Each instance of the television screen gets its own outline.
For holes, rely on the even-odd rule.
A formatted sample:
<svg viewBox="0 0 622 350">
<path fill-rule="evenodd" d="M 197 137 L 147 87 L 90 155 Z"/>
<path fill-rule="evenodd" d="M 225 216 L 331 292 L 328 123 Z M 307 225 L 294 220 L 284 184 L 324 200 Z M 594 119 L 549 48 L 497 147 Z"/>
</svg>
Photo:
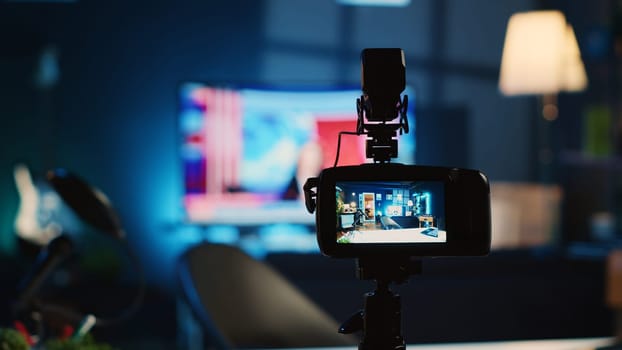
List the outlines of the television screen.
<svg viewBox="0 0 622 350">
<path fill-rule="evenodd" d="M 275 88 L 186 82 L 180 85 L 178 123 L 181 136 L 181 157 L 183 165 L 184 195 L 183 200 L 186 218 L 191 222 L 210 224 L 259 225 L 273 223 L 294 223 L 313 224 L 314 216 L 306 211 L 303 200 L 302 186 L 308 177 L 317 176 L 321 169 L 333 166 L 336 155 L 339 131 L 356 131 L 356 100 L 362 94 L 359 88 Z M 356 165 L 367 162 L 365 154 L 365 136 L 343 135 L 341 142 L 338 165 Z M 410 132 L 398 137 L 399 157 L 393 161 L 413 165 L 415 152 L 413 92 L 407 88 L 404 93 L 409 95 L 409 116 Z"/>
</svg>

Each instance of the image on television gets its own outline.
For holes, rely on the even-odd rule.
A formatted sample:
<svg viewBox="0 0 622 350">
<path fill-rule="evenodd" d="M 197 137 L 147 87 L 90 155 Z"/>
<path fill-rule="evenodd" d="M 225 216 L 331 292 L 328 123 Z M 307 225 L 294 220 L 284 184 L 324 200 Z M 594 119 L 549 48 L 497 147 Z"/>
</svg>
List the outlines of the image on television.
<svg viewBox="0 0 622 350">
<path fill-rule="evenodd" d="M 439 181 L 398 181 L 376 182 L 341 181 L 336 183 L 337 243 L 344 244 L 373 243 L 442 243 L 447 242 L 447 236 L 445 228 L 445 198 L 444 183 Z"/>
<path fill-rule="evenodd" d="M 191 82 L 181 84 L 179 92 L 179 131 L 181 135 L 181 156 L 183 167 L 184 193 L 183 203 L 187 219 L 192 222 L 246 224 L 250 225 L 280 222 L 313 224 L 314 217 L 305 210 L 302 187 L 307 178 L 317 176 L 323 168 L 331 167 L 335 159 L 339 131 L 356 131 L 356 99 L 362 94 L 358 88 L 281 88 L 261 86 L 230 86 Z M 346 136 L 342 138 L 339 165 L 357 165 L 367 162 L 365 154 L 365 136 Z M 415 140 L 414 131 L 399 138 L 399 162 L 410 164 L 414 162 Z M 414 129 L 414 109 L 409 109 L 409 121 Z M 414 92 L 405 91 L 409 96 L 414 106 Z"/>
</svg>

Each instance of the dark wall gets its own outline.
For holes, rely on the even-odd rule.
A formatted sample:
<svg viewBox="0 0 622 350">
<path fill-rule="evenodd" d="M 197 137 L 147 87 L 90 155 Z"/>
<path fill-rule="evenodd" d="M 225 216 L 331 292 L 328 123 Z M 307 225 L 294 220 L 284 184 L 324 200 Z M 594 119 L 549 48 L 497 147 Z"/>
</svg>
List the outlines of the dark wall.
<svg viewBox="0 0 622 350">
<path fill-rule="evenodd" d="M 468 130 L 469 113 L 466 107 L 446 106 L 430 106 L 418 108 L 416 112 L 418 133 L 417 134 L 417 153 L 416 158 L 419 165 L 432 165 L 469 168 L 470 164 L 469 146 L 470 142 L 469 138 L 469 134 L 463 131 Z"/>
<path fill-rule="evenodd" d="M 18 201 L 12 178 L 12 168 L 16 162 L 26 162 L 38 176 L 51 167 L 61 166 L 75 171 L 106 192 L 121 214 L 131 242 L 145 258 L 157 261 L 164 252 L 157 245 L 167 245 L 165 225 L 177 219 L 181 205 L 176 148 L 176 87 L 181 79 L 246 80 L 257 76 L 259 48 L 262 44 L 261 3 L 244 1 L 189 1 L 95 2 L 83 1 L 74 3 L 0 3 L 0 68 L 3 75 L 0 81 L 0 115 L 4 127 L 0 128 L 3 149 L 0 159 L 0 242 L 5 249 L 11 245 L 13 221 Z M 39 89 L 33 84 L 39 55 L 50 44 L 58 53 L 59 82 L 48 90 Z"/>
</svg>

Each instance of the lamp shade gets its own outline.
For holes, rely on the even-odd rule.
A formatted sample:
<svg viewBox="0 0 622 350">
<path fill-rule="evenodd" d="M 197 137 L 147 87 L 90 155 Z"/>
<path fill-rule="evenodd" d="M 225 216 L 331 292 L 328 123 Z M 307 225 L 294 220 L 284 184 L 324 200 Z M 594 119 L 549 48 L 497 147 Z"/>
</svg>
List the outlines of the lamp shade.
<svg viewBox="0 0 622 350">
<path fill-rule="evenodd" d="M 588 85 L 587 76 L 583 62 L 581 58 L 580 50 L 572 26 L 568 24 L 567 28 L 566 43 L 564 58 L 564 72 L 563 79 L 561 83 L 561 90 L 570 92 L 583 91 Z"/>
<path fill-rule="evenodd" d="M 577 41 L 571 26 L 567 24 L 564 15 L 559 11 L 533 11 L 513 14 L 509 20 L 503 50 L 499 84 L 502 94 L 509 95 L 553 94 L 563 91 L 581 91 L 587 86 L 587 80 Z"/>
</svg>

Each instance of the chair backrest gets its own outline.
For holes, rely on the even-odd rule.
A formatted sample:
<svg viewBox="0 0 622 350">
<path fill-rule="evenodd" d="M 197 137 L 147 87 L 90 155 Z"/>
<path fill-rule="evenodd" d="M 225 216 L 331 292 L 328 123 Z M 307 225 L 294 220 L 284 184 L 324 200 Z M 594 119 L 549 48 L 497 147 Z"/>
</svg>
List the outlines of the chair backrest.
<svg viewBox="0 0 622 350">
<path fill-rule="evenodd" d="M 218 244 L 203 243 L 190 249 L 182 255 L 178 269 L 183 295 L 209 336 L 219 338 L 209 340 L 218 347 L 255 348 L 349 346 L 356 344 L 356 338 L 337 333 L 339 325 L 326 313 L 270 266 L 249 256 L 236 247 Z"/>
</svg>

